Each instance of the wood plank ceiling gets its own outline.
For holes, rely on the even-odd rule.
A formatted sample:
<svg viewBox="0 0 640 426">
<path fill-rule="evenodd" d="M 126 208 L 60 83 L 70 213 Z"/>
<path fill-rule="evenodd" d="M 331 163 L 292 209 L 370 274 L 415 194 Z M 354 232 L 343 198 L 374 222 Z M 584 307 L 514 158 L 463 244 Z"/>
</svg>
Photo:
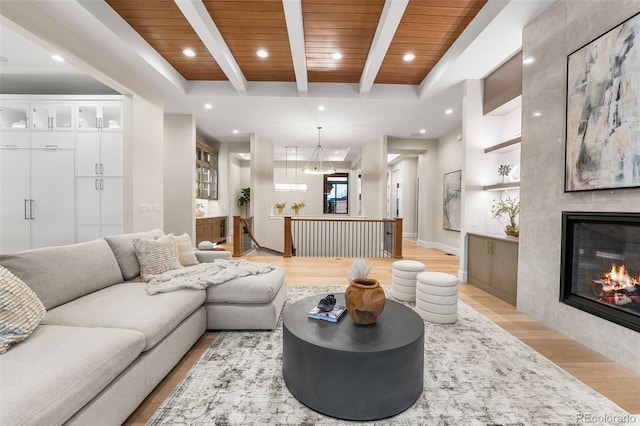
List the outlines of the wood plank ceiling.
<svg viewBox="0 0 640 426">
<path fill-rule="evenodd" d="M 385 0 L 301 0 L 307 75 L 309 82 L 359 83 L 385 4 Z M 293 61 L 282 0 L 201 0 L 247 81 L 295 81 Z M 375 83 L 396 84 L 419 84 L 488 0 L 410 0 L 376 77 Z M 173 0 L 106 0 L 108 4 L 187 80 L 228 80 L 225 75 Z M 192 48 L 197 55 L 191 59 L 182 53 L 185 48 Z M 267 49 L 269 58 L 259 58 L 256 54 L 257 49 Z M 401 58 L 407 53 L 414 53 L 415 60 L 407 63 Z M 334 51 L 343 54 L 341 59 L 331 58 Z"/>
</svg>

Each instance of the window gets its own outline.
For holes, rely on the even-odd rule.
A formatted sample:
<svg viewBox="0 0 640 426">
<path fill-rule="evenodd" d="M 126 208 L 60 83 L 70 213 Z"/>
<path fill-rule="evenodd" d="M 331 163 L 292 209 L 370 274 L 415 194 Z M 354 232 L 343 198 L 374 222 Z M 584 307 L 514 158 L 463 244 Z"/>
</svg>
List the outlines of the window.
<svg viewBox="0 0 640 426">
<path fill-rule="evenodd" d="M 198 142 L 196 148 L 196 198 L 203 199 L 210 199 L 217 200 L 218 196 L 217 192 L 218 188 L 217 176 L 218 168 L 218 154 L 214 149 L 202 143 Z"/>
<path fill-rule="evenodd" d="M 348 183 L 349 173 L 336 173 L 334 174 L 324 175 L 323 213 L 328 214 L 348 214 Z"/>
</svg>

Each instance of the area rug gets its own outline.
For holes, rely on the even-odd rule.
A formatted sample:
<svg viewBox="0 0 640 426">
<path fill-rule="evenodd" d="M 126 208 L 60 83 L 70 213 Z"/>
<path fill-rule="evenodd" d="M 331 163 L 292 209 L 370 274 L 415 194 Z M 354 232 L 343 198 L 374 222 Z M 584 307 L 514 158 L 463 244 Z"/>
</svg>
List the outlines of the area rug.
<svg viewBox="0 0 640 426">
<path fill-rule="evenodd" d="M 425 346 L 424 389 L 418 401 L 406 411 L 391 418 L 366 423 L 345 421 L 325 416 L 306 407 L 290 394 L 282 377 L 282 331 L 281 320 L 274 331 L 234 331 L 221 333 L 149 420 L 148 425 L 328 425 L 355 424 L 396 425 L 557 425 L 640 423 L 615 404 L 591 389 L 464 303 L 459 301 L 459 319 L 455 324 L 441 325 L 425 322 Z M 307 296 L 343 292 L 346 286 L 291 286 L 287 305 Z M 393 392 L 387 389 L 371 389 L 372 392 Z"/>
</svg>

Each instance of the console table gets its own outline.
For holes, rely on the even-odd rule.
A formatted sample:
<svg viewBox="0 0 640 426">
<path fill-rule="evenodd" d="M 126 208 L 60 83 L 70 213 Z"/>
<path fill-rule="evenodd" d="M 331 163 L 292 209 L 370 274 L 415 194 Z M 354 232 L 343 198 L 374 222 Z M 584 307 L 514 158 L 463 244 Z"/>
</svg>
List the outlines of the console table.
<svg viewBox="0 0 640 426">
<path fill-rule="evenodd" d="M 287 387 L 298 400 L 315 411 L 337 418 L 351 420 L 373 420 L 393 416 L 409 408 L 419 397 L 423 388 L 424 343 L 424 322 L 412 309 L 387 298 L 385 308 L 375 325 L 363 326 L 355 324 L 347 314 L 337 323 L 308 318 L 307 313 L 323 297 L 319 295 L 303 299 L 289 306 L 283 314 L 283 375 Z M 344 304 L 344 293 L 335 294 L 338 303 Z"/>
</svg>

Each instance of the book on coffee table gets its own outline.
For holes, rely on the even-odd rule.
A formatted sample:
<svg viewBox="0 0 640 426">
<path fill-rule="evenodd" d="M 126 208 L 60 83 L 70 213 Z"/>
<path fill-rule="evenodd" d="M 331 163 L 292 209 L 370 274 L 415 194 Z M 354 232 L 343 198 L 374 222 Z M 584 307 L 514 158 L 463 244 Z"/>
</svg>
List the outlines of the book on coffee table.
<svg viewBox="0 0 640 426">
<path fill-rule="evenodd" d="M 315 307 L 308 312 L 308 318 L 319 319 L 332 322 L 338 322 L 344 315 L 347 311 L 345 305 L 340 304 L 336 304 L 331 311 L 322 311 L 316 307 Z"/>
</svg>

